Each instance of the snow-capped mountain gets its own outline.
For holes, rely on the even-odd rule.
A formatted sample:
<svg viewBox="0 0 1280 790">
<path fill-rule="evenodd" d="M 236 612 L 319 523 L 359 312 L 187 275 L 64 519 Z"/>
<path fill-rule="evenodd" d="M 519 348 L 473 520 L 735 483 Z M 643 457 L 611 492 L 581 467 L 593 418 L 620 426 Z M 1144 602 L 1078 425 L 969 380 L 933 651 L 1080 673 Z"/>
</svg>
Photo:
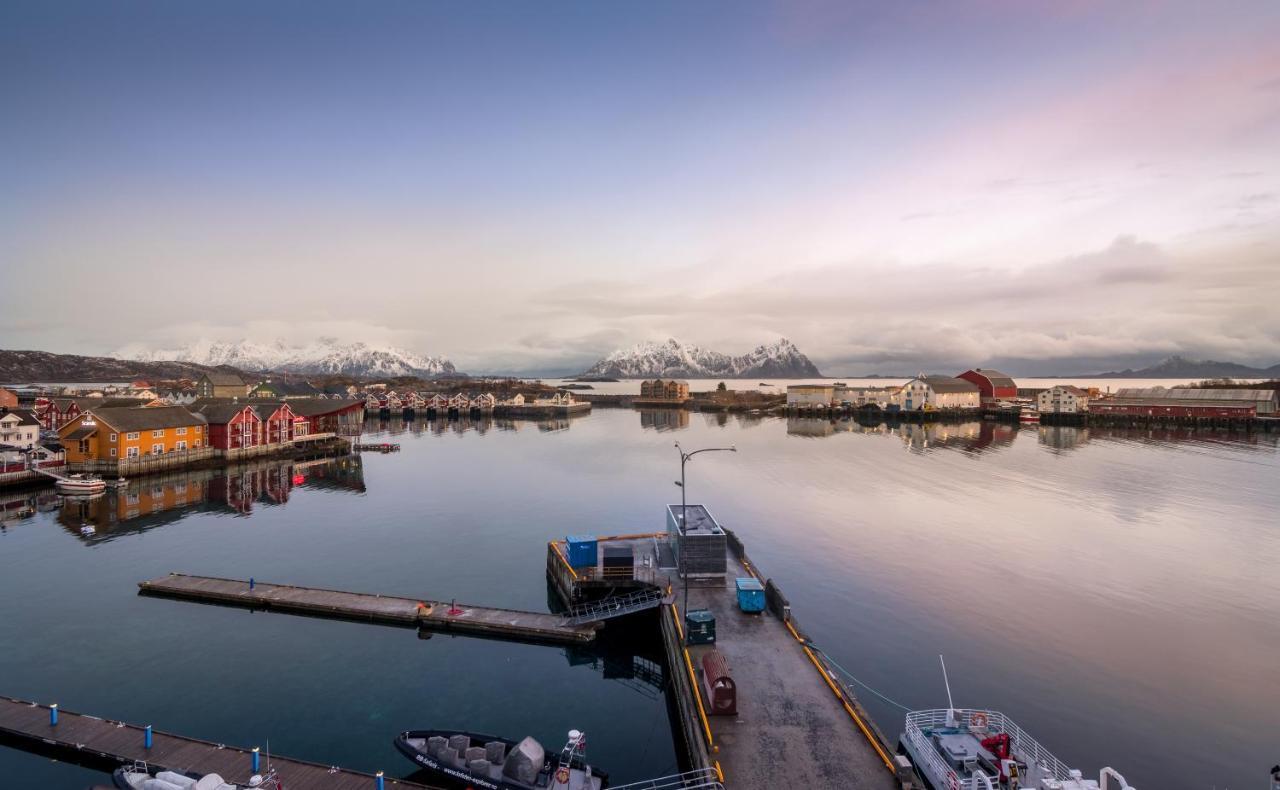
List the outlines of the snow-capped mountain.
<svg viewBox="0 0 1280 790">
<path fill-rule="evenodd" d="M 343 344 L 328 338 L 303 346 L 291 346 L 280 340 L 268 345 L 245 340 L 237 342 L 218 342 L 203 339 L 175 349 L 148 349 L 138 346 L 127 346 L 112 354 L 117 358 L 144 361 L 180 361 L 212 366 L 228 366 L 247 371 L 271 371 L 310 374 L 339 374 L 364 377 L 403 376 L 437 377 L 456 374 L 455 366 L 445 358 L 424 356 L 393 347 L 376 347 L 361 343 Z"/>
<path fill-rule="evenodd" d="M 664 343 L 646 342 L 611 353 L 580 375 L 586 377 L 639 378 L 669 376 L 696 378 L 751 378 L 755 377 L 794 378 L 821 377 L 815 365 L 789 341 L 784 338 L 770 344 L 762 345 L 742 356 L 732 356 L 669 339 Z"/>
</svg>

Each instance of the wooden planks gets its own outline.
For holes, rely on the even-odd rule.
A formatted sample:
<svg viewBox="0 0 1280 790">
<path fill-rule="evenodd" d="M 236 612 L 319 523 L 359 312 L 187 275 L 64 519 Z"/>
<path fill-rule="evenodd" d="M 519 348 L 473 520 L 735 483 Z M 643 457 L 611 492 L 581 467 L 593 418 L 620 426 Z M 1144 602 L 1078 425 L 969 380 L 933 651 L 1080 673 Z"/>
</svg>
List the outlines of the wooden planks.
<svg viewBox="0 0 1280 790">
<path fill-rule="evenodd" d="M 255 582 L 251 589 L 249 581 L 172 573 L 166 576 L 139 583 L 140 593 L 208 603 L 216 603 L 324 617 L 362 621 L 525 641 L 567 643 L 583 643 L 593 640 L 600 624 L 572 625 L 563 617 L 551 614 L 457 604 L 420 599 Z"/>
<path fill-rule="evenodd" d="M 153 730 L 153 742 L 150 750 L 144 747 L 144 727 L 108 720 L 60 709 L 57 726 L 50 725 L 50 706 L 0 696 L 0 731 L 18 741 L 25 741 L 45 752 L 51 750 L 98 758 L 110 764 L 128 764 L 143 759 L 153 768 L 203 774 L 218 772 L 225 780 L 244 785 L 252 774 L 251 750 Z M 305 788 L 317 790 L 373 790 L 376 778 L 371 774 L 272 755 L 271 765 L 286 788 Z M 386 787 L 435 790 L 431 786 L 386 777 Z M 266 768 L 265 753 L 260 766 Z"/>
</svg>

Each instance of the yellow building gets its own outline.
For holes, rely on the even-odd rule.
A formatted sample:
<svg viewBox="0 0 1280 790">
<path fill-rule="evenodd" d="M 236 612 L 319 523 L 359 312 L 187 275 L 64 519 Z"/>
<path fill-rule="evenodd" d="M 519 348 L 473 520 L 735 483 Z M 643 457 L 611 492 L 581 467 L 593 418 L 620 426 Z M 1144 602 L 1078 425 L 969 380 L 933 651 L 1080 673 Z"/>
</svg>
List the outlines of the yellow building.
<svg viewBox="0 0 1280 790">
<path fill-rule="evenodd" d="M 680 400 L 687 400 L 690 396 L 689 383 L 683 380 L 674 380 L 655 379 L 641 381 L 640 397 L 647 399 Z"/>
<path fill-rule="evenodd" d="M 69 464 L 96 461 L 106 461 L 162 455 L 167 453 L 204 448 L 208 444 L 207 428 L 204 417 L 192 413 L 181 406 L 90 409 L 60 428 L 59 435 Z"/>
</svg>

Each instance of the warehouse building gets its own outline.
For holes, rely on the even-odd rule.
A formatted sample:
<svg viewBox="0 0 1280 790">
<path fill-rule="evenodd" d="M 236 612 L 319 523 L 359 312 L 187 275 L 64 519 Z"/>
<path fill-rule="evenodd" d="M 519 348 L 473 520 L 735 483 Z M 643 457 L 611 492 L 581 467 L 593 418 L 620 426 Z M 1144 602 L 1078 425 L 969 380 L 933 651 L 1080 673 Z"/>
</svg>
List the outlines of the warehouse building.
<svg viewBox="0 0 1280 790">
<path fill-rule="evenodd" d="M 1142 416 L 1196 417 L 1230 417 L 1277 416 L 1277 394 L 1276 390 L 1184 388 L 1151 387 L 1143 388 L 1121 389 L 1114 398 L 1093 401 L 1089 408 L 1094 413 Z"/>
<path fill-rule="evenodd" d="M 960 373 L 957 378 L 968 381 L 978 387 L 983 404 L 1018 397 L 1018 387 L 1011 377 L 999 371 L 992 369 L 977 368 Z"/>
</svg>

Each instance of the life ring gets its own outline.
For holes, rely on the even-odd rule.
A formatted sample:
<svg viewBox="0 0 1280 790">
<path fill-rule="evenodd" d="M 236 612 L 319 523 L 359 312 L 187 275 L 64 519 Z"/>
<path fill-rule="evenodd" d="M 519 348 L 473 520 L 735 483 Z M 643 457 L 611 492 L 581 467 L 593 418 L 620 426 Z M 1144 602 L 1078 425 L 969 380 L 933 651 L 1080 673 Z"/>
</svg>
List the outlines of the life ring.
<svg viewBox="0 0 1280 790">
<path fill-rule="evenodd" d="M 989 722 L 988 717 L 985 713 L 980 712 L 976 712 L 970 715 L 969 725 L 971 729 L 985 729 L 988 725 Z"/>
<path fill-rule="evenodd" d="M 569 769 L 566 767 L 562 767 L 557 770 L 556 779 L 559 784 L 568 784 L 570 777 Z"/>
<path fill-rule="evenodd" d="M 947 783 L 949 790 L 960 790 L 960 782 L 956 772 L 949 772 L 947 778 Z"/>
</svg>

